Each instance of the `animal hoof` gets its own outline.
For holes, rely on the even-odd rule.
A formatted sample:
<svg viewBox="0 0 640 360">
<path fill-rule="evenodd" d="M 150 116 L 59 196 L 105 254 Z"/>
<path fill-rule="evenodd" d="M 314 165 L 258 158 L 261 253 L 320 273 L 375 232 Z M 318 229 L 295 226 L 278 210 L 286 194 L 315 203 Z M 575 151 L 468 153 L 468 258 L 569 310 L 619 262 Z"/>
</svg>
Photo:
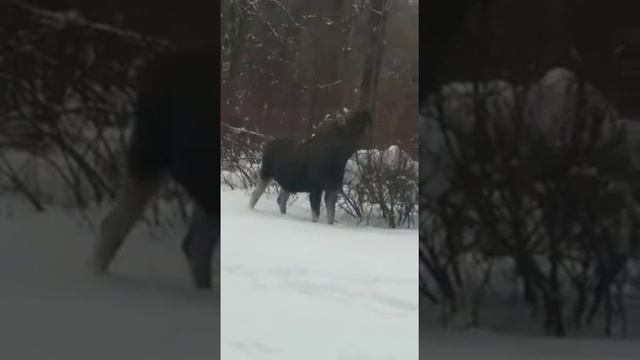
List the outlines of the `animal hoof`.
<svg viewBox="0 0 640 360">
<path fill-rule="evenodd" d="M 102 264 L 98 263 L 95 261 L 91 261 L 88 265 L 89 270 L 91 274 L 96 275 L 100 275 L 106 272 L 107 268 L 107 267 Z"/>
<path fill-rule="evenodd" d="M 196 290 L 203 291 L 207 291 L 212 290 L 212 284 L 210 283 L 204 283 L 200 284 L 195 284 Z"/>
<path fill-rule="evenodd" d="M 109 266 L 110 262 L 110 258 L 103 254 L 99 253 L 98 254 L 94 254 L 88 265 L 90 272 L 94 274 L 94 275 L 98 275 L 106 272 Z"/>
<path fill-rule="evenodd" d="M 193 283 L 196 289 L 201 290 L 207 290 L 212 288 L 211 272 L 209 268 L 201 265 L 191 263 L 190 266 L 191 275 Z"/>
</svg>

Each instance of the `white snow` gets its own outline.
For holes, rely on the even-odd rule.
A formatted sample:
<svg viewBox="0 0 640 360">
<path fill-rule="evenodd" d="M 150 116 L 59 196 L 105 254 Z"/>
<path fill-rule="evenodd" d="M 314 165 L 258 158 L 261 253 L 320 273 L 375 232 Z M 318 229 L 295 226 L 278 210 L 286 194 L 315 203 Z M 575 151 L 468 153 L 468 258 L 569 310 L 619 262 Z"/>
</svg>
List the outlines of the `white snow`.
<svg viewBox="0 0 640 360">
<path fill-rule="evenodd" d="M 0 197 L 0 359 L 23 360 L 43 359 L 50 360 L 67 360 L 134 359 L 138 360 L 215 359 L 218 352 L 219 327 L 218 302 L 214 294 L 197 292 L 192 289 L 178 245 L 184 229 L 151 233 L 142 226 L 135 230 L 114 263 L 112 274 L 102 277 L 94 277 L 87 272 L 86 261 L 93 235 L 90 226 L 74 213 L 53 210 L 44 214 L 34 214 L 14 198 Z"/>
<path fill-rule="evenodd" d="M 630 360 L 637 359 L 640 352 L 640 342 L 636 341 L 613 339 L 560 339 L 544 337 L 519 337 L 478 330 L 470 330 L 466 331 L 458 330 L 446 331 L 430 329 L 421 329 L 420 355 L 421 359 L 436 360 L 456 360 L 460 359 L 489 360 L 541 360 Z"/>
<path fill-rule="evenodd" d="M 489 128 L 496 135 L 495 130 L 499 129 L 515 136 L 517 123 L 511 120 L 518 117 L 513 115 L 514 111 L 518 111 L 517 100 L 521 95 L 526 94 L 525 99 L 522 104 L 525 116 L 523 119 L 528 131 L 544 135 L 550 145 L 560 143 L 574 124 L 572 121 L 559 121 L 559 119 L 573 119 L 578 96 L 578 80 L 572 72 L 563 68 L 552 68 L 535 83 L 531 86 L 516 85 L 502 80 L 494 80 L 479 84 L 477 89 L 486 103 L 490 121 Z M 439 196 L 450 187 L 449 181 L 455 168 L 447 143 L 456 151 L 460 151 L 458 135 L 470 135 L 475 129 L 476 119 L 474 109 L 474 84 L 466 82 L 452 82 L 442 86 L 442 108 L 447 117 L 447 122 L 451 133 L 446 136 L 436 117 L 439 111 L 435 105 L 435 99 L 424 108 L 420 121 L 422 145 L 420 165 L 421 178 L 425 180 L 421 189 L 423 193 L 433 197 Z M 607 114 L 600 130 L 604 139 L 609 139 L 616 134 L 623 121 L 619 119 L 600 91 L 587 82 L 584 86 L 585 106 L 589 109 L 601 111 Z"/>
<path fill-rule="evenodd" d="M 358 150 L 347 162 L 345 166 L 345 175 L 344 179 L 345 183 L 350 183 L 355 184 L 360 182 L 367 168 L 376 168 L 386 169 L 390 171 L 397 170 L 411 170 L 417 178 L 419 174 L 419 165 L 418 161 L 412 160 L 408 153 L 404 151 L 397 145 L 391 145 L 386 150 L 368 149 Z"/>
<path fill-rule="evenodd" d="M 307 199 L 303 196 L 290 209 L 290 216 L 279 215 L 274 197 L 263 197 L 254 211 L 248 209 L 248 196 L 242 191 L 223 191 L 222 196 L 222 359 L 290 359 L 418 359 L 417 231 L 360 227 L 342 222 L 334 226 L 311 222 Z M 42 214 L 34 214 L 21 198 L 2 196 L 0 200 L 0 359 L 95 360 L 103 359 L 174 360 L 216 359 L 219 346 L 219 301 L 214 293 L 198 292 L 192 288 L 179 247 L 185 228 L 149 230 L 146 226 L 137 226 L 116 259 L 110 275 L 95 277 L 88 272 L 86 264 L 95 227 L 76 213 L 54 209 Z M 87 214 L 92 221 L 100 219 L 105 208 Z"/>
<path fill-rule="evenodd" d="M 248 208 L 248 196 L 240 191 L 223 191 L 222 196 L 223 211 L 222 218 L 222 344 L 222 359 L 275 359 L 279 360 L 350 359 L 391 359 L 414 360 L 418 358 L 417 230 L 391 230 L 356 226 L 344 223 L 328 226 L 323 213 L 318 223 L 311 223 L 307 196 L 299 196 L 297 202 L 289 206 L 287 216 L 279 215 L 275 198 L 263 196 L 253 211 Z"/>
<path fill-rule="evenodd" d="M 449 318 L 446 330 L 441 325 L 441 313 L 442 309 L 426 300 L 421 301 L 420 318 L 420 352 L 421 358 L 432 360 L 471 359 L 509 360 L 513 359 L 526 360 L 544 359 L 549 360 L 604 360 L 628 360 L 637 359 L 640 352 L 640 293 L 636 290 L 630 290 L 625 305 L 627 334 L 622 335 L 619 317 L 614 320 L 612 337 L 606 338 L 603 334 L 604 329 L 601 320 L 595 320 L 592 327 L 586 327 L 581 331 L 572 330 L 567 338 L 557 338 L 543 334 L 541 314 L 534 319 L 529 308 L 522 304 L 490 300 L 485 303 L 478 314 L 479 324 L 476 328 L 468 328 L 471 317 L 470 311 L 459 308 L 458 315 Z M 632 266 L 633 273 L 638 270 Z"/>
<path fill-rule="evenodd" d="M 357 227 L 343 222 L 333 226 L 311 223 L 306 198 L 302 195 L 286 217 L 278 214 L 274 197 L 263 197 L 254 211 L 247 209 L 247 195 L 238 191 L 224 191 L 222 195 L 223 204 L 222 313 L 222 359 L 310 359 L 417 359 L 418 340 L 416 236 L 414 231 Z M 59 210 L 37 215 L 15 198 L 0 197 L 0 359 L 31 360 L 135 359 L 139 360 L 216 359 L 219 332 L 216 294 L 195 292 L 191 287 L 178 245 L 185 229 L 148 231 L 143 225 L 136 229 L 114 263 L 112 274 L 97 278 L 87 273 L 85 263 L 93 234 L 92 227 L 75 213 Z M 600 338 L 556 339 L 539 336 L 516 336 L 482 330 L 442 330 L 433 327 L 420 329 L 420 353 L 422 359 L 437 360 L 462 359 L 521 360 L 636 359 L 640 349 L 637 339 L 604 339 Z M 103 211 L 98 211 L 90 217 L 96 220 Z"/>
</svg>

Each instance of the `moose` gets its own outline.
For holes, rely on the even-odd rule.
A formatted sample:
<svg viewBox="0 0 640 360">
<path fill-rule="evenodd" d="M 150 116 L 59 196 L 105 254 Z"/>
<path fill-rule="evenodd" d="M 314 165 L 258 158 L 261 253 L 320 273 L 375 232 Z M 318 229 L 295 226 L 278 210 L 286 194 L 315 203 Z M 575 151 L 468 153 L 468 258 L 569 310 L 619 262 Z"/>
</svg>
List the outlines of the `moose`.
<svg viewBox="0 0 640 360">
<path fill-rule="evenodd" d="M 256 186 L 251 195 L 250 208 L 253 209 L 259 199 L 271 182 L 275 180 L 281 187 L 277 200 L 281 214 L 286 214 L 286 205 L 291 193 L 309 193 L 310 202 L 313 222 L 317 222 L 320 215 L 320 209 L 323 191 L 328 223 L 333 224 L 335 220 L 335 205 L 342 187 L 346 164 L 349 158 L 357 151 L 366 132 L 373 125 L 373 118 L 371 112 L 364 110 L 359 110 L 351 114 L 326 121 L 319 127 L 318 133 L 308 139 L 297 141 L 291 138 L 277 139 L 268 142 L 264 147 L 260 171 Z"/>
<path fill-rule="evenodd" d="M 126 169 L 115 203 L 101 224 L 92 257 L 92 268 L 95 273 L 104 273 L 109 267 L 129 232 L 143 213 L 147 205 L 165 182 L 171 177 L 185 189 L 195 203 L 194 210 L 188 232 L 182 243 L 182 251 L 186 257 L 195 286 L 200 289 L 211 288 L 212 256 L 219 239 L 220 219 L 220 149 L 219 140 L 220 136 L 218 102 L 220 92 L 219 45 L 209 43 L 163 53 L 157 56 L 145 66 L 140 76 L 132 135 L 126 154 Z"/>
</svg>

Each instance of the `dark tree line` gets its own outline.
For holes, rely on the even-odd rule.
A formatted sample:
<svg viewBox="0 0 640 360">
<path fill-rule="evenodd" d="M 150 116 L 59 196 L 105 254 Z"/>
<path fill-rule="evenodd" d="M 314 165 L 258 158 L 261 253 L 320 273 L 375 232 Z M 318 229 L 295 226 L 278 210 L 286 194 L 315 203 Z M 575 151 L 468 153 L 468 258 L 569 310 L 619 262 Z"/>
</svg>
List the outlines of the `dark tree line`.
<svg viewBox="0 0 640 360">
<path fill-rule="evenodd" d="M 268 1 L 224 0 L 222 4 L 223 119 L 230 125 L 251 128 L 275 136 L 308 136 L 324 116 L 342 109 L 370 108 L 375 112 L 376 123 L 373 142 L 379 146 L 397 144 L 414 154 L 417 143 L 415 113 L 417 102 L 417 5 L 410 1 L 373 0 L 369 1 L 327 1 L 309 2 L 292 0 Z"/>
</svg>

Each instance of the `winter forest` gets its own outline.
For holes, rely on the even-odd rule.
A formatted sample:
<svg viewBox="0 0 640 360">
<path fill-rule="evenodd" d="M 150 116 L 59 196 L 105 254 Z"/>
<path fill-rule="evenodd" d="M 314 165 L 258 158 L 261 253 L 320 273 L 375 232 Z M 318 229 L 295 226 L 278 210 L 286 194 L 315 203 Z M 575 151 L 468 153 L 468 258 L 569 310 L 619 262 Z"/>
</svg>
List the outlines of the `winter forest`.
<svg viewBox="0 0 640 360">
<path fill-rule="evenodd" d="M 416 359 L 418 341 L 417 256 L 418 198 L 418 8 L 417 1 L 396 0 L 316 1 L 290 0 L 222 0 L 221 5 L 221 97 L 222 277 L 222 358 L 243 358 L 247 351 L 255 351 L 251 358 L 303 359 L 350 358 Z M 360 110 L 369 110 L 374 120 L 355 152 L 346 163 L 344 182 L 335 213 L 337 223 L 327 227 L 328 209 L 326 197 L 318 224 L 309 223 L 308 204 L 311 197 L 302 192 L 281 201 L 282 187 L 273 182 L 252 210 L 247 210 L 248 192 L 260 189 L 260 169 L 263 150 L 273 139 L 293 138 L 300 147 L 325 138 L 333 124 L 347 121 Z M 237 338 L 266 346 L 249 350 L 237 347 Z M 286 215 L 277 214 L 279 205 L 281 213 L 286 204 Z M 285 160 L 296 155 L 284 153 Z"/>
<path fill-rule="evenodd" d="M 412 1 L 393 0 L 308 2 L 295 0 L 258 2 L 225 0 L 222 4 L 222 61 L 224 102 L 222 118 L 232 124 L 264 129 L 272 136 L 287 135 L 308 135 L 324 115 L 335 112 L 344 107 L 352 109 L 359 103 L 375 110 L 377 122 L 374 141 L 377 146 L 399 145 L 407 152 L 415 154 L 417 150 L 417 124 L 411 118 L 417 103 L 418 65 L 417 61 L 418 11 L 417 4 Z M 370 7 L 383 10 L 370 11 Z"/>
<path fill-rule="evenodd" d="M 374 115 L 374 125 L 367 141 L 368 151 L 361 151 L 349 164 L 341 208 L 353 218 L 366 223 L 374 222 L 380 217 L 390 227 L 417 227 L 417 178 L 418 126 L 415 113 L 418 102 L 418 7 L 415 1 L 393 0 L 347 1 L 262 1 L 224 0 L 221 7 L 222 55 L 222 87 L 221 116 L 223 170 L 232 174 L 222 180 L 227 183 L 246 187 L 254 183 L 256 157 L 265 141 L 275 137 L 305 138 L 313 134 L 323 119 L 338 116 L 345 110 L 370 109 Z"/>
<path fill-rule="evenodd" d="M 109 358 L 199 359 L 220 357 L 231 359 L 417 358 L 417 333 L 418 121 L 418 1 L 396 0 L 320 1 L 285 0 L 165 2 L 150 1 L 0 0 L 0 319 L 0 358 L 95 358 L 96 351 Z M 192 199 L 176 181 L 167 181 L 154 197 L 105 276 L 95 277 L 86 269 L 93 243 L 103 229 L 101 223 L 126 180 L 125 163 L 138 101 L 140 74 L 152 58 L 210 41 L 220 41 L 220 99 L 211 99 L 212 104 L 220 103 L 220 139 L 212 135 L 211 144 L 220 143 L 220 184 L 211 184 L 220 195 L 220 245 L 215 263 L 214 293 L 194 292 L 180 248 L 193 216 Z M 273 183 L 255 209 L 248 209 L 249 195 L 256 184 L 264 144 L 273 139 L 289 137 L 304 144 L 360 110 L 370 110 L 374 123 L 346 166 L 343 191 L 338 199 L 335 225 L 328 225 L 324 204 L 319 223 L 312 223 L 307 193 L 292 194 L 286 215 L 278 213 L 277 184 Z"/>
<path fill-rule="evenodd" d="M 636 0 L 581 1 L 575 0 L 353 0 L 193 0 L 188 2 L 144 0 L 0 0 L 0 359 L 40 358 L 91 359 L 98 353 L 105 358 L 216 359 L 409 359 L 428 359 L 636 359 L 640 351 L 640 100 L 640 3 Z M 164 182 L 141 215 L 109 272 L 100 278 L 86 270 L 92 245 L 126 178 L 125 159 L 136 117 L 141 74 L 151 60 L 184 48 L 219 43 L 220 99 L 211 99 L 218 116 L 202 169 L 220 156 L 220 181 L 210 185 L 220 202 L 213 292 L 195 291 L 190 282 L 189 255 L 180 245 L 193 234 L 194 200 L 175 178 Z M 261 171 L 269 143 L 287 138 L 295 145 L 278 153 L 289 167 L 304 145 L 326 142 L 362 110 L 372 113 L 372 125 L 341 145 L 349 149 L 335 212 L 331 217 L 326 189 L 317 215 L 309 192 L 288 192 L 276 181 L 263 182 Z M 208 135 L 191 133 L 194 146 Z M 190 89 L 172 89 L 168 92 L 177 97 Z"/>
</svg>

